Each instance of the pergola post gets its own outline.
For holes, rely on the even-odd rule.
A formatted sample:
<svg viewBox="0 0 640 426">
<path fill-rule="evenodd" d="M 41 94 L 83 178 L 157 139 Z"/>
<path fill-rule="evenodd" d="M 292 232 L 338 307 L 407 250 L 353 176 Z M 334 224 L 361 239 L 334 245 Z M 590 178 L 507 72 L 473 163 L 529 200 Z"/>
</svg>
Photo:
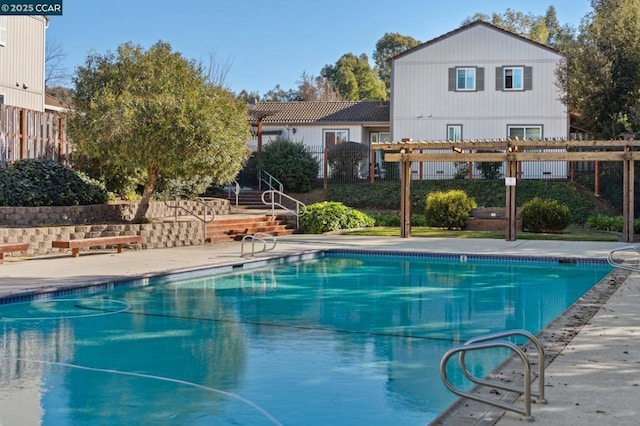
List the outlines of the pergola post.
<svg viewBox="0 0 640 426">
<path fill-rule="evenodd" d="M 506 219 L 506 241 L 515 241 L 517 234 L 517 212 L 516 191 L 516 187 L 518 168 L 517 166 L 518 162 L 513 160 L 507 160 L 507 176 L 505 180 L 506 194 L 506 205 L 505 209 Z"/>
<path fill-rule="evenodd" d="M 402 158 L 400 163 L 401 167 L 401 203 L 400 207 L 401 225 L 401 238 L 409 238 L 411 235 L 411 190 L 412 164 L 408 156 L 410 152 L 406 152 L 403 148 L 401 152 Z"/>
<path fill-rule="evenodd" d="M 634 159 L 625 159 L 623 162 L 623 238 L 625 242 L 633 243 L 634 239 Z M 629 146 L 625 146 L 625 152 L 630 152 Z"/>
</svg>

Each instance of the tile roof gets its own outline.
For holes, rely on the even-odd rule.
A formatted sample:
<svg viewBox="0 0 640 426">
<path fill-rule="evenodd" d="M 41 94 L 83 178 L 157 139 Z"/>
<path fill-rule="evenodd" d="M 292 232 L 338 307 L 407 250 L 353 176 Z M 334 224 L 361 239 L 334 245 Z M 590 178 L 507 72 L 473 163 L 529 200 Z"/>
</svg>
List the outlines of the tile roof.
<svg viewBox="0 0 640 426">
<path fill-rule="evenodd" d="M 252 122 L 257 123 L 259 117 L 263 117 L 263 124 L 345 123 L 390 123 L 389 101 L 337 101 L 333 102 L 315 101 L 301 102 L 258 102 L 250 107 L 249 114 Z"/>
</svg>

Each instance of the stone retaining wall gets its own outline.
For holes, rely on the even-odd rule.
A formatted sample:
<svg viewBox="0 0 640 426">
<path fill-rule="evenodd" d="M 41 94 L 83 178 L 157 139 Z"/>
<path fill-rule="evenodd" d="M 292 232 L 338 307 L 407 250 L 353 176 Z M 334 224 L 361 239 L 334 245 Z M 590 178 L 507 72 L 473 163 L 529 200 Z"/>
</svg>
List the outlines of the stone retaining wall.
<svg viewBox="0 0 640 426">
<path fill-rule="evenodd" d="M 138 248 L 147 249 L 200 245 L 204 244 L 204 229 L 202 223 L 198 219 L 192 220 L 167 221 L 145 224 L 113 224 L 91 225 L 61 226 L 29 228 L 0 228 L 0 243 L 31 243 L 26 255 L 41 255 L 68 252 L 70 250 L 52 248 L 50 243 L 54 240 L 60 240 L 125 235 L 142 235 L 142 244 L 137 244 Z M 15 253 L 6 253 L 6 257 L 21 254 Z M 129 247 L 136 247 L 135 243 Z"/>
<path fill-rule="evenodd" d="M 200 245 L 204 244 L 205 234 L 203 222 L 195 218 L 185 220 L 183 215 L 178 220 L 174 220 L 175 210 L 161 202 L 151 202 L 147 216 L 152 219 L 152 223 L 140 224 L 127 223 L 134 217 L 138 204 L 134 202 L 124 202 L 115 204 L 79 206 L 15 207 L 0 207 L 0 243 L 31 243 L 26 255 L 42 255 L 60 253 L 68 250 L 51 248 L 52 240 L 61 240 L 107 236 L 130 235 L 142 235 L 142 243 L 137 246 L 145 249 Z M 215 209 L 217 215 L 228 214 L 230 210 L 229 201 L 221 199 L 205 199 L 206 204 Z M 206 208 L 200 203 L 189 201 L 170 202 L 192 211 L 203 217 Z M 25 255 L 18 253 L 6 253 L 6 258 L 15 255 Z M 186 214 L 183 209 L 178 211 L 180 215 Z M 211 212 L 207 210 L 207 217 L 211 217 Z M 130 247 L 137 247 L 133 243 Z"/>
<path fill-rule="evenodd" d="M 134 218 L 138 202 L 120 202 L 111 204 L 78 206 L 11 207 L 0 207 L 0 227 L 28 227 L 74 225 L 102 223 L 127 222 Z M 146 217 L 153 219 L 161 219 L 175 216 L 175 209 L 168 206 L 163 202 L 151 201 Z M 178 209 L 178 215 L 185 215 L 187 210 L 192 211 L 201 217 L 205 215 L 205 206 L 198 202 L 186 201 L 168 202 L 183 209 Z M 209 198 L 204 201 L 209 207 L 215 209 L 216 215 L 228 214 L 230 210 L 229 200 L 215 198 Z M 211 217 L 211 212 L 207 211 L 207 216 Z"/>
</svg>

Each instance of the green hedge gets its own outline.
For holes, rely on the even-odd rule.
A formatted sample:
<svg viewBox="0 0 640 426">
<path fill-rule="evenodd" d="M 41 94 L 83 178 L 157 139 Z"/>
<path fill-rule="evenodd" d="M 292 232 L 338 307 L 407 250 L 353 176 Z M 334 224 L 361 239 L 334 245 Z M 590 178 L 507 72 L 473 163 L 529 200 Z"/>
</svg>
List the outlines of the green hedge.
<svg viewBox="0 0 640 426">
<path fill-rule="evenodd" d="M 19 160 L 6 167 L 0 169 L 0 205 L 17 207 L 60 206 L 102 204 L 108 202 L 108 193 L 102 184 L 80 172 L 69 169 L 54 161 L 38 159 Z"/>
<path fill-rule="evenodd" d="M 300 226 L 306 233 L 317 234 L 332 231 L 373 226 L 375 222 L 373 218 L 355 209 L 348 207 L 341 203 L 333 202 L 321 202 L 307 206 L 305 214 L 300 217 Z"/>
<path fill-rule="evenodd" d="M 585 190 L 568 182 L 537 180 L 519 180 L 517 188 L 517 204 L 520 208 L 528 201 L 536 197 L 541 197 L 557 200 L 569 208 L 571 223 L 584 224 L 588 216 L 600 211 L 602 207 L 591 198 Z M 445 180 L 411 181 L 411 190 L 412 213 L 424 214 L 425 200 L 429 193 L 439 191 L 444 192 L 455 189 L 462 190 L 470 197 L 474 199 L 479 207 L 504 207 L 506 191 L 503 178 L 495 180 Z M 327 200 L 340 202 L 346 205 L 363 210 L 400 210 L 400 182 L 382 182 L 372 184 L 330 185 L 327 192 Z"/>
</svg>

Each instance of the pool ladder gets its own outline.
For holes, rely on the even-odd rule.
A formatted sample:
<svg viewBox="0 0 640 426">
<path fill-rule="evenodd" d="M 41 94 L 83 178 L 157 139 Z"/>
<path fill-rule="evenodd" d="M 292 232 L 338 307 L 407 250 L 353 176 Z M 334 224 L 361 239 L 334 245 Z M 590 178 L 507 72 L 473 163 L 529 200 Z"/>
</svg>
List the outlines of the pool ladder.
<svg viewBox="0 0 640 426">
<path fill-rule="evenodd" d="M 607 258 L 608 263 L 612 266 L 621 269 L 628 270 L 634 272 L 640 272 L 640 268 L 639 261 L 640 259 L 636 259 L 631 263 L 620 262 L 615 260 L 614 257 L 617 252 L 626 252 L 633 251 L 636 255 L 640 255 L 640 247 L 636 245 L 631 245 L 614 249 L 609 252 Z"/>
<path fill-rule="evenodd" d="M 245 254 L 244 249 L 246 240 L 251 240 L 251 253 L 245 256 L 253 256 L 256 254 L 255 247 L 256 240 L 264 245 L 258 252 L 259 253 L 273 250 L 276 246 L 276 237 L 268 233 L 258 232 L 259 233 L 245 235 L 242 239 L 241 252 L 240 256 L 244 258 Z"/>
<path fill-rule="evenodd" d="M 523 420 L 532 421 L 531 408 L 532 397 L 536 397 L 536 402 L 546 404 L 544 393 L 544 350 L 539 340 L 532 334 L 525 330 L 510 330 L 477 337 L 466 341 L 463 345 L 452 348 L 444 354 L 440 364 L 440 372 L 441 378 L 446 387 L 456 395 L 518 413 L 523 416 Z M 524 385 L 522 388 L 504 384 L 496 380 L 489 380 L 476 377 L 468 369 L 465 362 L 465 356 L 467 352 L 484 350 L 494 348 L 505 348 L 515 353 L 522 361 Z M 476 394 L 456 388 L 449 379 L 446 370 L 449 359 L 457 354 L 460 368 L 467 379 L 478 385 L 513 392 L 523 396 L 523 407 L 496 399 Z M 517 345 L 507 340 L 497 340 L 514 336 L 524 336 L 536 346 L 538 361 L 538 392 L 532 392 L 531 385 L 535 375 L 532 375 L 530 359 L 526 352 Z"/>
</svg>

